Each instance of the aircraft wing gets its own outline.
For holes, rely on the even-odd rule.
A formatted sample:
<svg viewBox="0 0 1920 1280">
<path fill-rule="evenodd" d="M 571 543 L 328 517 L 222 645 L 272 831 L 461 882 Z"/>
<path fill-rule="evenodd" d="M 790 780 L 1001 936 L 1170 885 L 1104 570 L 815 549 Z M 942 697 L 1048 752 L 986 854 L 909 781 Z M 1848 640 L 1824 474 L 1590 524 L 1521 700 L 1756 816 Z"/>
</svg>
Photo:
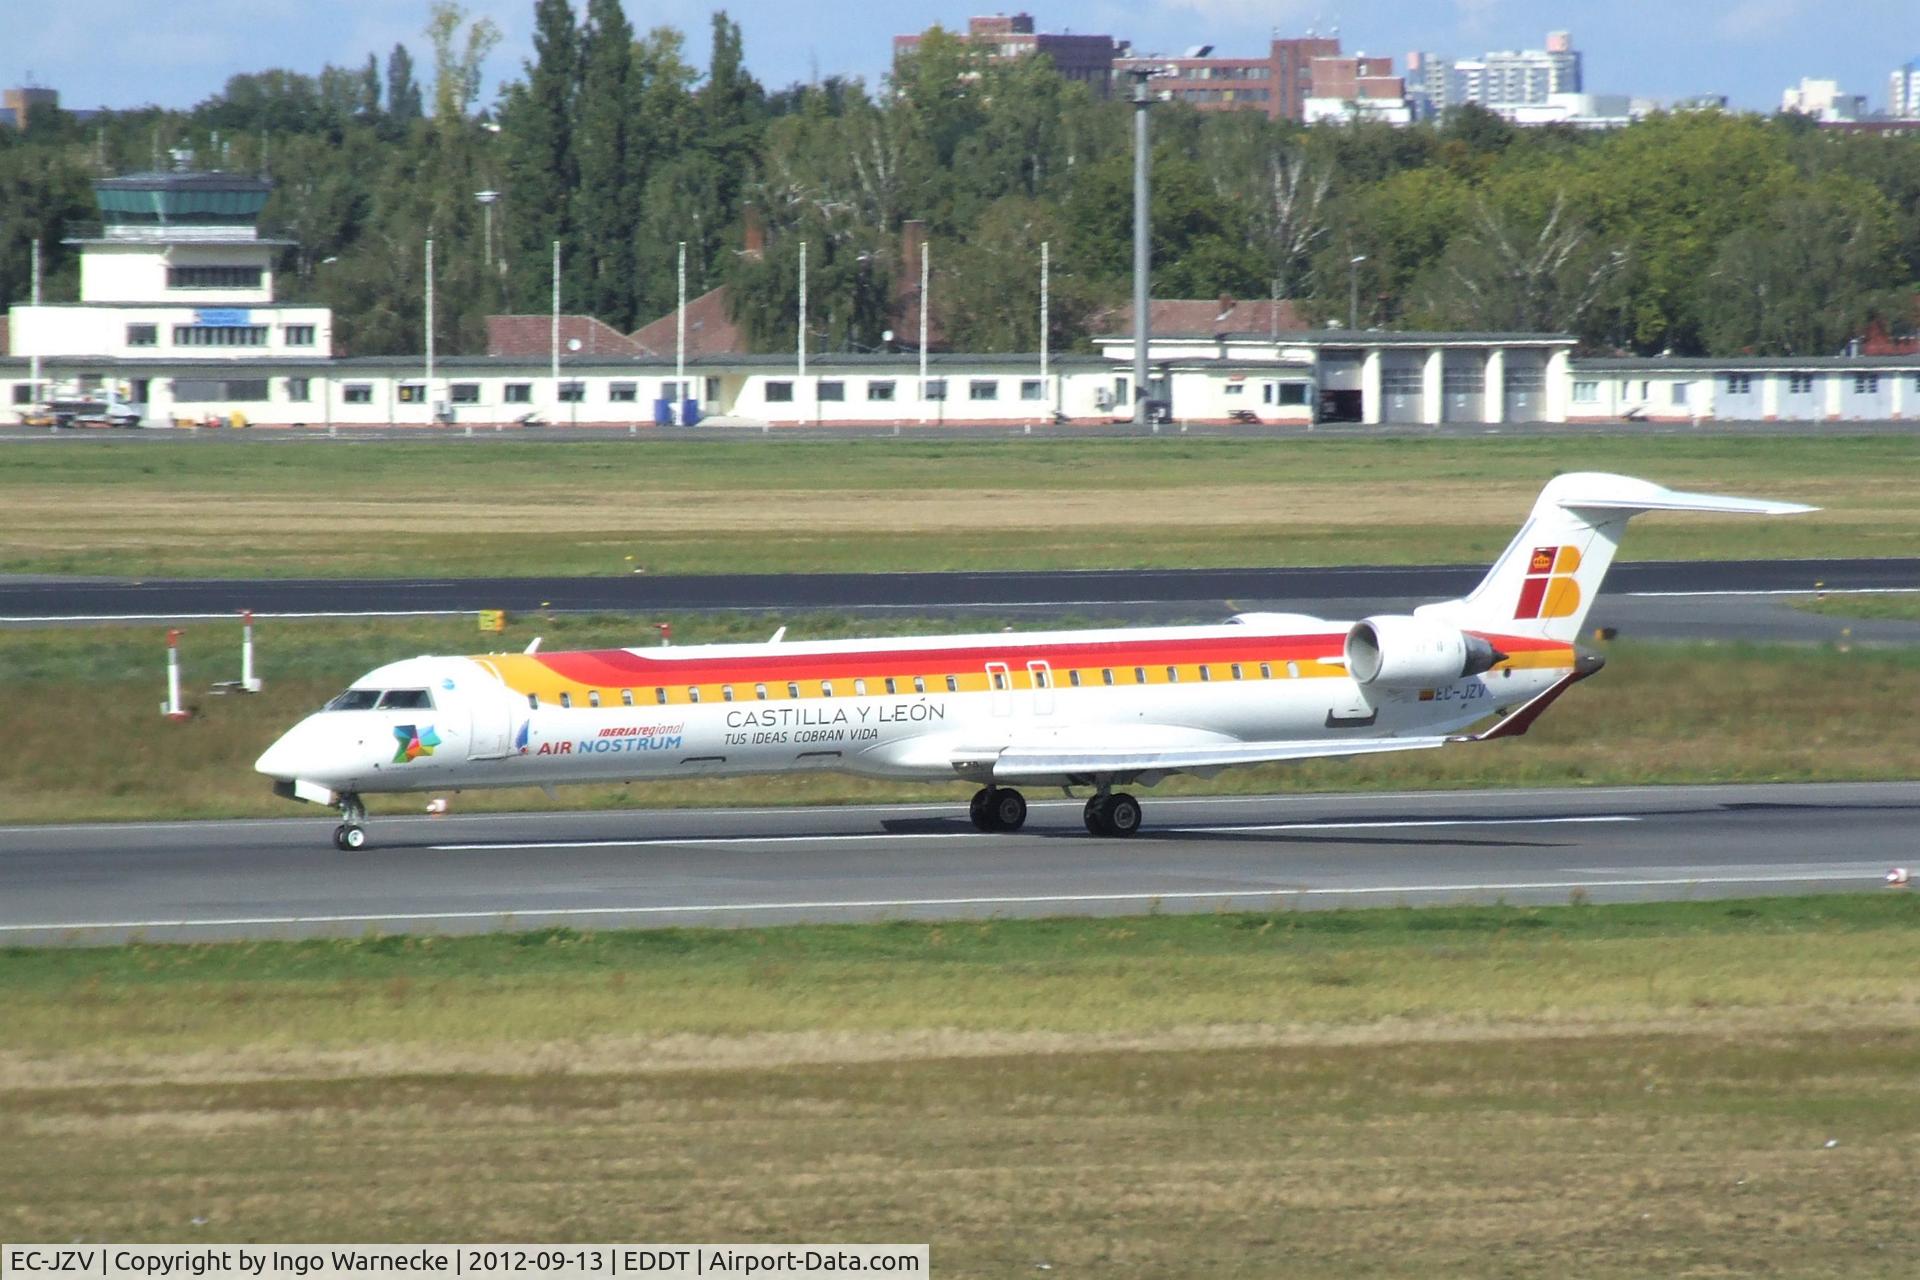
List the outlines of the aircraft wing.
<svg viewBox="0 0 1920 1280">
<path fill-rule="evenodd" d="M 1192 744 L 1142 745 L 1111 748 L 1071 746 L 1012 745 L 995 753 L 956 752 L 953 767 L 967 776 L 989 776 L 996 781 L 1067 776 L 1121 775 L 1131 777 L 1189 772 L 1204 773 L 1230 766 L 1439 748 L 1449 740 L 1444 736 L 1422 737 Z"/>
</svg>

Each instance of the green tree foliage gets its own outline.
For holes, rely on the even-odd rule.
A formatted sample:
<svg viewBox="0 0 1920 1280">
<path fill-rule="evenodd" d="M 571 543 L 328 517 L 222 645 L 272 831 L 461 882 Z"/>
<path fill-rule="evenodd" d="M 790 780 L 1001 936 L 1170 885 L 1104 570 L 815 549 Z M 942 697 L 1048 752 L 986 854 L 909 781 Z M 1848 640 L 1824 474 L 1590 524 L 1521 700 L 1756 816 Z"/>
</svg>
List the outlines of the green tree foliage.
<svg viewBox="0 0 1920 1280">
<path fill-rule="evenodd" d="M 76 262 L 63 239 L 94 218 L 90 180 L 174 163 L 264 173 L 275 182 L 265 229 L 296 241 L 277 277 L 288 298 L 332 304 L 339 340 L 357 354 L 419 351 L 423 240 L 435 238 L 441 349 L 477 348 L 488 313 L 547 310 L 552 242 L 564 244 L 563 305 L 627 328 L 671 311 L 678 244 L 687 243 L 691 293 L 731 283 L 737 318 L 760 348 L 790 350 L 796 334 L 798 244 L 809 245 L 809 344 L 821 350 L 878 347 L 899 281 L 917 279 L 917 264 L 898 261 L 902 224 L 923 221 L 934 245 L 935 303 L 953 342 L 989 350 L 1036 347 L 1038 244 L 1053 246 L 1055 346 L 1079 342 L 1128 291 L 1131 264 L 1132 108 L 1057 76 L 1044 57 L 1003 61 L 947 32 L 930 32 L 879 87 L 834 78 L 768 93 L 749 75 L 742 29 L 715 13 L 710 64 L 689 66 L 681 31 L 659 26 L 636 38 L 620 0 L 533 0 L 533 55 L 490 107 L 497 131 L 471 118 L 492 29 L 448 0 L 422 1 L 433 58 L 434 127 L 427 128 L 409 49 L 314 73 L 275 67 L 235 76 L 192 111 L 111 111 L 85 121 L 37 111 L 24 130 L 0 130 L 0 288 L 9 302 L 25 295 L 28 244 L 44 244 L 49 298 L 72 297 Z M 1154 291 L 1158 297 L 1289 296 L 1317 323 L 1345 322 L 1353 289 L 1363 326 L 1572 330 L 1590 350 L 1829 354 L 1871 324 L 1911 330 L 1920 272 L 1920 138 L 1839 134 L 1797 117 L 1661 116 L 1612 132 L 1516 128 L 1483 111 L 1462 108 L 1435 126 L 1295 125 L 1165 103 L 1152 107 Z M 499 190 L 491 274 L 475 191 Z M 768 233 L 761 257 L 740 252 L 749 209 Z"/>
</svg>

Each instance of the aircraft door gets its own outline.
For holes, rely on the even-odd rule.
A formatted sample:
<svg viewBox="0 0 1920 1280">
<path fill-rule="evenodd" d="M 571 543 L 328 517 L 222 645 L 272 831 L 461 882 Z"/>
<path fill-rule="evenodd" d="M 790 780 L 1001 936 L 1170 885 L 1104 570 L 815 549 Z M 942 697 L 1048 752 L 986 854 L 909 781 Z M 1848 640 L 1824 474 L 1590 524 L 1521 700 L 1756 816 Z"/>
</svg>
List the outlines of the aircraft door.
<svg viewBox="0 0 1920 1280">
<path fill-rule="evenodd" d="M 485 682 L 479 682 L 465 689 L 465 699 L 470 713 L 469 759 L 500 759 L 509 754 L 513 731 L 514 702 L 502 688 L 489 688 Z"/>
<path fill-rule="evenodd" d="M 1011 680 L 1009 666 L 1003 662 L 988 662 L 986 666 L 992 713 L 996 716 L 1006 716 L 1011 714 Z"/>
<path fill-rule="evenodd" d="M 1031 661 L 1027 663 L 1033 695 L 1033 710 L 1036 715 L 1051 715 L 1054 709 L 1054 696 L 1052 678 L 1049 664 L 1045 661 Z"/>
</svg>

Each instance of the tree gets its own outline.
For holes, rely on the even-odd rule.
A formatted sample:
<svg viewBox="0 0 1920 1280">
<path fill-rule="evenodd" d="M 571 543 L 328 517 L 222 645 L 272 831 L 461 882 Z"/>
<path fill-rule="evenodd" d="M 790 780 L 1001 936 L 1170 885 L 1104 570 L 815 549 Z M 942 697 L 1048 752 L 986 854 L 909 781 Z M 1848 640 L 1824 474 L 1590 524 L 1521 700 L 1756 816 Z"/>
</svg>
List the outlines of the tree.
<svg viewBox="0 0 1920 1280">
<path fill-rule="evenodd" d="M 423 113 L 422 95 L 413 73 L 413 58 L 403 44 L 396 43 L 389 55 L 386 72 L 387 119 L 402 131 L 412 122 L 421 118 Z"/>
<path fill-rule="evenodd" d="M 1761 223 L 1735 232 L 1720 245 L 1707 279 L 1704 338 L 1713 354 L 1814 355 L 1836 354 L 1874 318 L 1897 310 L 1902 292 L 1886 288 L 1897 267 L 1893 209 L 1878 193 L 1841 178 L 1817 188 L 1789 194 L 1775 203 Z"/>
<path fill-rule="evenodd" d="M 445 125 L 463 120 L 476 100 L 480 89 L 481 70 L 486 58 L 501 39 L 499 28 L 490 18 L 482 17 L 468 25 L 466 11 L 453 0 L 435 0 L 425 32 L 433 46 L 435 69 L 435 119 Z M 463 25 L 466 29 L 464 42 L 459 38 Z"/>
<path fill-rule="evenodd" d="M 1425 298 L 1417 304 L 1426 324 L 1438 327 L 1505 332 L 1566 332 L 1582 330 L 1620 280 L 1627 260 L 1625 250 L 1608 247 L 1573 212 L 1565 189 L 1560 190 L 1542 215 L 1512 208 L 1496 209 L 1484 193 L 1472 200 L 1467 225 L 1451 242 L 1426 283 Z"/>
<path fill-rule="evenodd" d="M 1025 196 L 1007 196 L 985 210 L 971 237 L 937 259 L 942 263 L 934 293 L 942 300 L 942 316 L 947 338 L 957 350 L 1032 353 L 1040 348 L 1040 259 L 1042 242 L 1052 244 L 1048 316 L 1049 346 L 1054 353 L 1070 349 L 1086 337 L 1095 314 L 1117 301 L 1123 290 L 1113 287 L 1101 288 L 1079 271 L 1062 251 L 1067 239 L 1057 208 Z"/>
<path fill-rule="evenodd" d="M 574 208 L 574 240 L 581 291 L 577 298 L 582 308 L 620 329 L 633 327 L 635 301 L 631 215 L 638 192 L 630 187 L 628 82 L 633 53 L 633 34 L 618 0 L 589 0 L 582 42 L 582 80 L 573 146 L 580 181 Z"/>
<path fill-rule="evenodd" d="M 536 0 L 535 59 L 526 65 L 527 80 L 510 89 L 502 116 L 507 145 L 506 239 L 509 246 L 509 278 L 515 306 L 522 310 L 545 310 L 550 287 L 551 242 L 568 238 L 572 228 L 571 202 L 577 180 L 571 128 L 579 89 L 580 39 L 572 9 L 566 0 Z"/>
</svg>

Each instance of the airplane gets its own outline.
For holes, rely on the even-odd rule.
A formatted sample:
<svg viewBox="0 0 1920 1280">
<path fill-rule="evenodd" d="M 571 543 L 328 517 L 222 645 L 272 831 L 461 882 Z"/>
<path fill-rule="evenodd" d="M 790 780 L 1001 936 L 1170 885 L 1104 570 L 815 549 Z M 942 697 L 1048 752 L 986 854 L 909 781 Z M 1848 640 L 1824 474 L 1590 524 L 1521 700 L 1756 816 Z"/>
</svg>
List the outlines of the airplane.
<svg viewBox="0 0 1920 1280">
<path fill-rule="evenodd" d="M 1603 664 L 1576 641 L 1631 516 L 1652 510 L 1783 516 L 1817 509 L 1799 504 L 1674 491 L 1644 480 L 1597 472 L 1552 478 L 1510 544 L 1467 596 L 1344 623 L 1291 613 L 1240 613 L 1223 624 L 789 643 L 736 644 L 540 653 L 536 639 L 524 653 L 410 658 L 374 669 L 277 740 L 255 763 L 280 796 L 339 808 L 335 847 L 352 852 L 367 844 L 365 794 L 588 783 L 825 771 L 896 780 L 976 782 L 968 816 L 980 831 L 1018 831 L 1028 815 L 1021 786 L 1087 790 L 1084 824 L 1096 836 L 1131 837 L 1142 825 L 1142 805 L 1126 788 L 1243 765 L 1420 750 L 1520 736 L 1556 699 Z"/>
</svg>

